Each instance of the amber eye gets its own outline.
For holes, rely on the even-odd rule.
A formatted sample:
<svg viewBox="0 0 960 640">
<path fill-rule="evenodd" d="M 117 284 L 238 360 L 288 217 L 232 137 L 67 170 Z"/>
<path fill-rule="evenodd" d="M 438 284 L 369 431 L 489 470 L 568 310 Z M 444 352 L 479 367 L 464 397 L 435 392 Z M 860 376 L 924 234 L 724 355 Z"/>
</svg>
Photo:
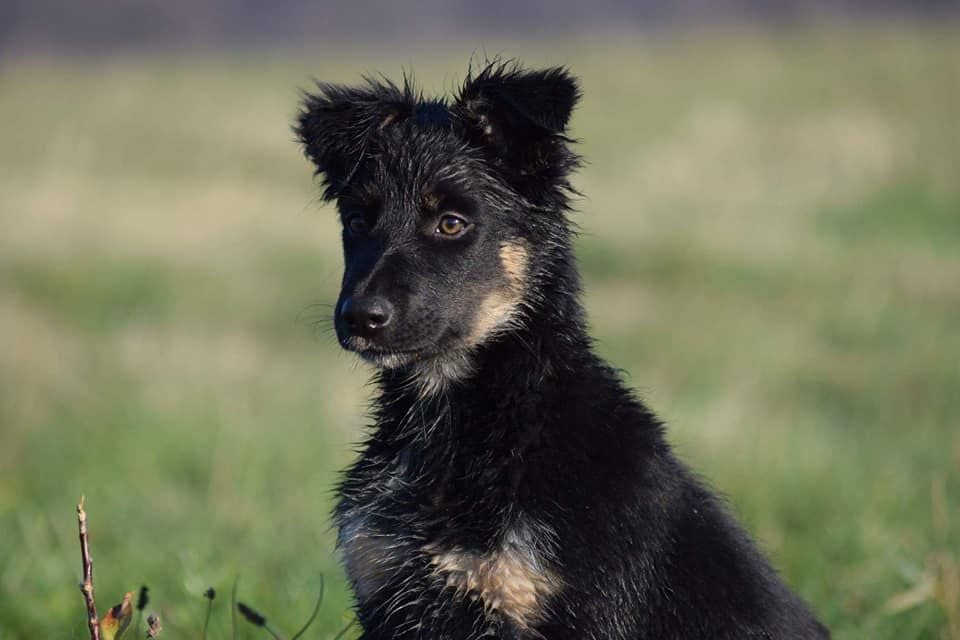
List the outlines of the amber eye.
<svg viewBox="0 0 960 640">
<path fill-rule="evenodd" d="M 447 214 L 440 219 L 436 232 L 444 236 L 451 237 L 455 237 L 464 233 L 468 227 L 468 223 L 461 218 L 455 215 Z"/>
<path fill-rule="evenodd" d="M 360 215 L 352 215 L 346 221 L 346 226 L 350 233 L 354 235 L 362 235 L 368 232 L 368 224 L 364 216 Z"/>
</svg>

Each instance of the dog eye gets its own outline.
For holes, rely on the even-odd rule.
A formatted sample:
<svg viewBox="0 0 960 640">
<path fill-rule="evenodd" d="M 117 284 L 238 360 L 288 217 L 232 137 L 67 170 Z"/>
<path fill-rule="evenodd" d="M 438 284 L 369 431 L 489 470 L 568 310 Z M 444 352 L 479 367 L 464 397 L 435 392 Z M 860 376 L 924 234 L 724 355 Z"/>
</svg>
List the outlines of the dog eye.
<svg viewBox="0 0 960 640">
<path fill-rule="evenodd" d="M 349 232 L 354 235 L 362 235 L 368 232 L 369 226 L 367 221 L 364 216 L 358 214 L 348 217 L 345 222 L 345 225 Z"/>
<path fill-rule="evenodd" d="M 448 237 L 456 237 L 462 235 L 467 229 L 469 225 L 465 220 L 455 215 L 448 214 L 441 217 L 435 233 Z"/>
</svg>

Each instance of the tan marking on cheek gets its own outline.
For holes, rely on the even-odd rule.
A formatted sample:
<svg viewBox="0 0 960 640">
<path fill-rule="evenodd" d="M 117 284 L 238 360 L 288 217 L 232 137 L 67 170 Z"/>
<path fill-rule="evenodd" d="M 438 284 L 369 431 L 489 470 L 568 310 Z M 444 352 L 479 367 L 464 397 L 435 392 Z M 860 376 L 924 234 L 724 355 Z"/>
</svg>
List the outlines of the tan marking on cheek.
<svg viewBox="0 0 960 640">
<path fill-rule="evenodd" d="M 528 254 L 523 244 L 518 241 L 502 243 L 499 253 L 502 268 L 507 281 L 505 286 L 500 286 L 487 293 L 478 308 L 473 329 L 468 337 L 468 343 L 472 345 L 481 343 L 498 329 L 504 326 L 513 318 L 522 299 L 527 268 Z"/>
<path fill-rule="evenodd" d="M 522 293 L 527 270 L 528 254 L 526 247 L 520 241 L 514 241 L 502 244 L 499 253 L 502 266 L 505 274 L 512 289 L 519 294 Z"/>
<path fill-rule="evenodd" d="M 468 337 L 467 342 L 472 345 L 480 344 L 500 327 L 506 324 L 512 316 L 518 301 L 509 293 L 495 288 L 482 301 L 476 313 L 473 329 Z"/>
<path fill-rule="evenodd" d="M 499 552 L 483 555 L 456 550 L 433 554 L 431 561 L 435 571 L 444 580 L 446 585 L 456 591 L 460 596 L 479 597 L 487 611 L 498 611 L 525 629 L 542 619 L 547 599 L 560 590 L 562 583 L 558 576 L 517 550 L 506 549 Z"/>
</svg>

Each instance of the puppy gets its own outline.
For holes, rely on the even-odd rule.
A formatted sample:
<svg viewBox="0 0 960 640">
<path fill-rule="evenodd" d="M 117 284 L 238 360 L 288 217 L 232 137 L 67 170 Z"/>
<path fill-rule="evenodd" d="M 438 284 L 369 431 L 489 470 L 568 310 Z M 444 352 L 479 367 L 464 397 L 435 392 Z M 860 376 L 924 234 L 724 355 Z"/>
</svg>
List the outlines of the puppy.
<svg viewBox="0 0 960 640">
<path fill-rule="evenodd" d="M 377 367 L 373 427 L 358 459 L 344 475 L 334 516 L 364 640 L 464 640 L 478 638 L 568 640 L 827 638 L 829 634 L 800 599 L 790 592 L 727 510 L 672 454 L 660 420 L 625 388 L 615 371 L 593 353 L 586 329 L 569 220 L 570 175 L 580 163 L 565 132 L 580 90 L 565 69 L 528 70 L 499 60 L 468 77 L 453 99 L 425 99 L 410 85 L 370 79 L 357 88 L 323 84 L 305 97 L 294 130 L 324 183 L 324 199 L 336 201 L 342 225 L 345 268 L 334 322 L 341 345 Z"/>
</svg>

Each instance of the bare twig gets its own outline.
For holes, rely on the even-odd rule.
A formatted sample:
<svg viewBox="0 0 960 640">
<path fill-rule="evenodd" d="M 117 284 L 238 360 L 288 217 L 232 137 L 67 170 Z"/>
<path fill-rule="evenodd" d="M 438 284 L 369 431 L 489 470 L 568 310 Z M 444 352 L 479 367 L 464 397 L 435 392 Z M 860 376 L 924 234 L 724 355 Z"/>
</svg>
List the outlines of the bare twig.
<svg viewBox="0 0 960 640">
<path fill-rule="evenodd" d="M 83 594 L 86 605 L 89 631 L 91 640 L 100 640 L 100 630 L 94 596 L 93 571 L 93 564 L 90 556 L 87 527 L 87 515 L 84 509 L 85 500 L 82 496 L 77 508 L 78 525 L 83 569 L 83 581 L 80 585 L 80 589 Z"/>
</svg>

